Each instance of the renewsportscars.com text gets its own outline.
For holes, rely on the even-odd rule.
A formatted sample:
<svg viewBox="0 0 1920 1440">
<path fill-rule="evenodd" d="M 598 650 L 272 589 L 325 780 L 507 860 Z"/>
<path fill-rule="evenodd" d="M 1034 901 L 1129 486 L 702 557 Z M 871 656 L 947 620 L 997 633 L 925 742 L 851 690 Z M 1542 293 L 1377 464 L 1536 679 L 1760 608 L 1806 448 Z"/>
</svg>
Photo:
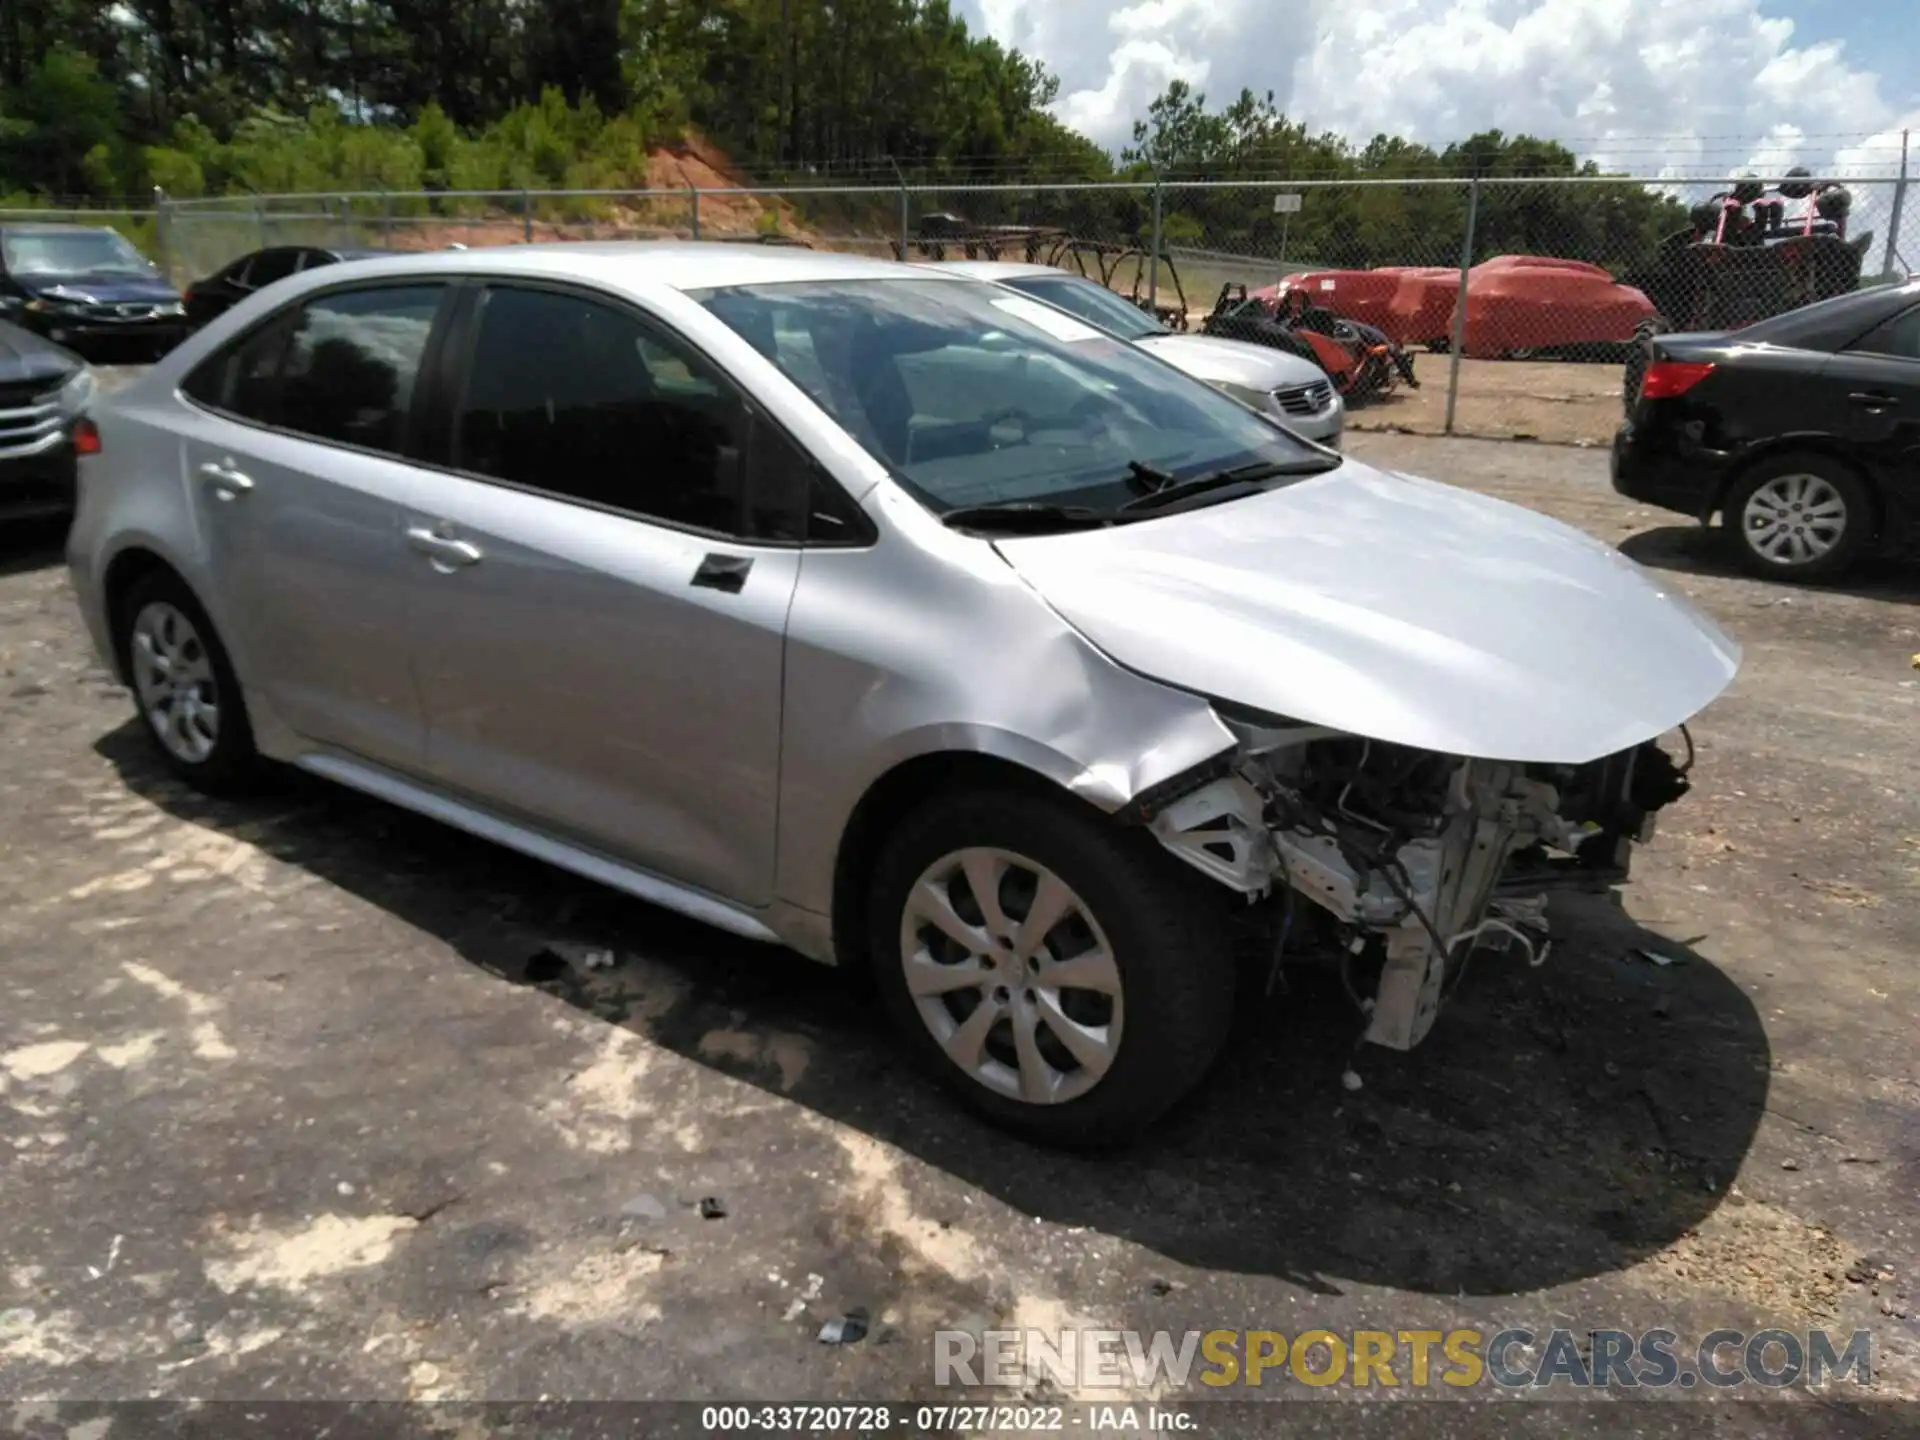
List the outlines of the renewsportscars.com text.
<svg viewBox="0 0 1920 1440">
<path fill-rule="evenodd" d="M 933 1346 L 935 1384 L 955 1387 L 1019 1385 L 1039 1376 L 1080 1391 L 1250 1387 L 1275 1385 L 1346 1386 L 1370 1389 L 1493 1386 L 1508 1389 L 1702 1389 L 1709 1393 L 1743 1385 L 1775 1389 L 1847 1382 L 1865 1389 L 1872 1381 L 1871 1332 L 1715 1330 L 1689 1344 L 1672 1330 L 1627 1331 L 1511 1328 L 1489 1333 L 1465 1328 L 1449 1330 L 1230 1330 L 1171 1332 L 1106 1330 L 935 1332 Z"/>
</svg>

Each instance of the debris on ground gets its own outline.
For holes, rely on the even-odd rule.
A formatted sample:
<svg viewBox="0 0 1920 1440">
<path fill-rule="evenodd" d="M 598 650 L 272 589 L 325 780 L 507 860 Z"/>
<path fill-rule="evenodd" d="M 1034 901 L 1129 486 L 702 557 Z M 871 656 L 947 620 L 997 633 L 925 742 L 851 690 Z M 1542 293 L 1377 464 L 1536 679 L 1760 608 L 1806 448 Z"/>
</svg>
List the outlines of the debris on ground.
<svg viewBox="0 0 1920 1440">
<path fill-rule="evenodd" d="M 697 1204 L 698 1212 L 703 1219 L 715 1219 L 724 1218 L 728 1213 L 726 1205 L 720 1198 L 712 1196 L 701 1197 Z"/>
<path fill-rule="evenodd" d="M 1872 1284 L 1893 1279 L 1895 1273 L 1890 1263 L 1882 1257 L 1875 1255 L 1865 1255 L 1857 1258 L 1846 1272 L 1846 1279 L 1853 1284 Z"/>
<path fill-rule="evenodd" d="M 1672 968 L 1683 964 L 1681 960 L 1644 947 L 1636 947 L 1629 951 L 1630 955 L 1660 968 Z"/>
<path fill-rule="evenodd" d="M 654 1221 L 663 1220 L 667 1217 L 668 1211 L 664 1203 L 651 1193 L 643 1192 L 630 1199 L 621 1206 L 621 1213 L 626 1216 Z"/>
<path fill-rule="evenodd" d="M 613 948 L 574 941 L 554 940 L 546 945 L 542 953 L 556 957 L 565 965 L 579 971 L 591 971 L 613 968 L 618 962 L 618 954 Z"/>
<path fill-rule="evenodd" d="M 1349 1068 L 1341 1075 L 1341 1083 L 1347 1091 L 1356 1092 L 1362 1089 L 1364 1084 L 1363 1079 L 1356 1070 Z"/>
<path fill-rule="evenodd" d="M 853 1344 L 864 1338 L 868 1332 L 869 1314 L 864 1308 L 857 1307 L 847 1311 L 841 1316 L 826 1322 L 818 1333 L 818 1339 L 821 1343 L 833 1345 Z"/>
</svg>

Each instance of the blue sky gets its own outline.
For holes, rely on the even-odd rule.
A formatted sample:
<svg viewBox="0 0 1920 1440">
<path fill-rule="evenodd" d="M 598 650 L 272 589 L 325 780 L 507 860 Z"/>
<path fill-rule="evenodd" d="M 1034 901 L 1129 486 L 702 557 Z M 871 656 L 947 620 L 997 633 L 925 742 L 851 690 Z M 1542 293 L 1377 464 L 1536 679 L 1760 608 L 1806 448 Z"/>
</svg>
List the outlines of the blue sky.
<svg viewBox="0 0 1920 1440">
<path fill-rule="evenodd" d="M 1848 53 L 1863 61 L 1871 60 L 1871 67 L 1881 75 L 1883 88 L 1893 103 L 1909 110 L 1920 106 L 1920 10 L 1912 0 L 1793 0 L 1789 3 L 1769 4 L 1767 11 L 1795 20 L 1796 39 L 1809 42 L 1829 40 L 1845 43 Z"/>
<path fill-rule="evenodd" d="M 1752 165 L 1769 170 L 1795 163 L 1885 175 L 1898 163 L 1898 130 L 1920 127 L 1920 0 L 955 0 L 970 25 L 1043 60 L 1063 81 L 1059 115 L 1103 143 L 1119 146 L 1152 97 L 1177 76 L 1223 100 L 1244 87 L 1273 91 L 1289 113 L 1312 125 L 1364 138 L 1380 130 L 1440 142 L 1492 126 L 1559 138 L 1614 168 L 1652 175 L 1704 175 Z"/>
</svg>

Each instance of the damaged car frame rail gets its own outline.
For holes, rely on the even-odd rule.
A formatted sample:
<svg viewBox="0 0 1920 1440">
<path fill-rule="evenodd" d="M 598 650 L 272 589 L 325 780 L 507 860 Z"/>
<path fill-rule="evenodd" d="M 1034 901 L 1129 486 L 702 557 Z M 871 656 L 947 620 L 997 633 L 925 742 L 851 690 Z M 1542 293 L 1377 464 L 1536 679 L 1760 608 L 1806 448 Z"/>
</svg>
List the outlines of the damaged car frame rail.
<svg viewBox="0 0 1920 1440">
<path fill-rule="evenodd" d="M 1471 956 L 1491 935 L 1522 948 L 1531 965 L 1544 964 L 1549 948 L 1545 890 L 1554 885 L 1610 886 L 1626 879 L 1631 845 L 1652 838 L 1655 812 L 1687 792 L 1694 745 L 1684 726 L 1687 761 L 1678 765 L 1656 741 L 1580 766 L 1531 765 L 1442 755 L 1382 743 L 1216 701 L 1215 708 L 1239 744 L 1137 795 L 1123 814 L 1146 827 L 1169 852 L 1272 915 L 1272 961 L 1277 967 L 1305 930 L 1318 932 L 1323 953 L 1335 956 L 1366 1019 L 1368 1042 L 1407 1051 L 1424 1039 Z M 1367 956 L 1379 966 L 1372 997 L 1354 990 L 1348 964 Z M 1317 906 L 1319 925 L 1296 925 L 1295 896 Z"/>
</svg>

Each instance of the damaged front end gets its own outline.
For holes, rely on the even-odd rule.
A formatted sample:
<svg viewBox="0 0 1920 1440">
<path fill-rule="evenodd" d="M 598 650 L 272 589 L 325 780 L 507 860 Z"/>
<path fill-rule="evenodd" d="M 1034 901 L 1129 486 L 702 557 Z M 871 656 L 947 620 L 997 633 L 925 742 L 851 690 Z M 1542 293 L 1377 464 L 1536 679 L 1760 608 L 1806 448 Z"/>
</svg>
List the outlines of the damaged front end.
<svg viewBox="0 0 1920 1440">
<path fill-rule="evenodd" d="M 1489 941 L 1521 946 L 1532 964 L 1547 955 L 1546 890 L 1553 885 L 1609 886 L 1625 879 L 1632 845 L 1651 836 L 1654 813 L 1686 792 L 1693 747 L 1680 765 L 1654 741 L 1585 764 L 1557 765 L 1470 759 L 1400 746 L 1222 705 L 1218 713 L 1241 743 L 1213 764 L 1137 798 L 1133 810 L 1168 850 L 1214 879 L 1264 906 L 1274 963 L 1317 956 L 1334 959 L 1368 1020 L 1365 1039 L 1394 1049 L 1410 1049 L 1424 1038 L 1473 951 Z"/>
</svg>

